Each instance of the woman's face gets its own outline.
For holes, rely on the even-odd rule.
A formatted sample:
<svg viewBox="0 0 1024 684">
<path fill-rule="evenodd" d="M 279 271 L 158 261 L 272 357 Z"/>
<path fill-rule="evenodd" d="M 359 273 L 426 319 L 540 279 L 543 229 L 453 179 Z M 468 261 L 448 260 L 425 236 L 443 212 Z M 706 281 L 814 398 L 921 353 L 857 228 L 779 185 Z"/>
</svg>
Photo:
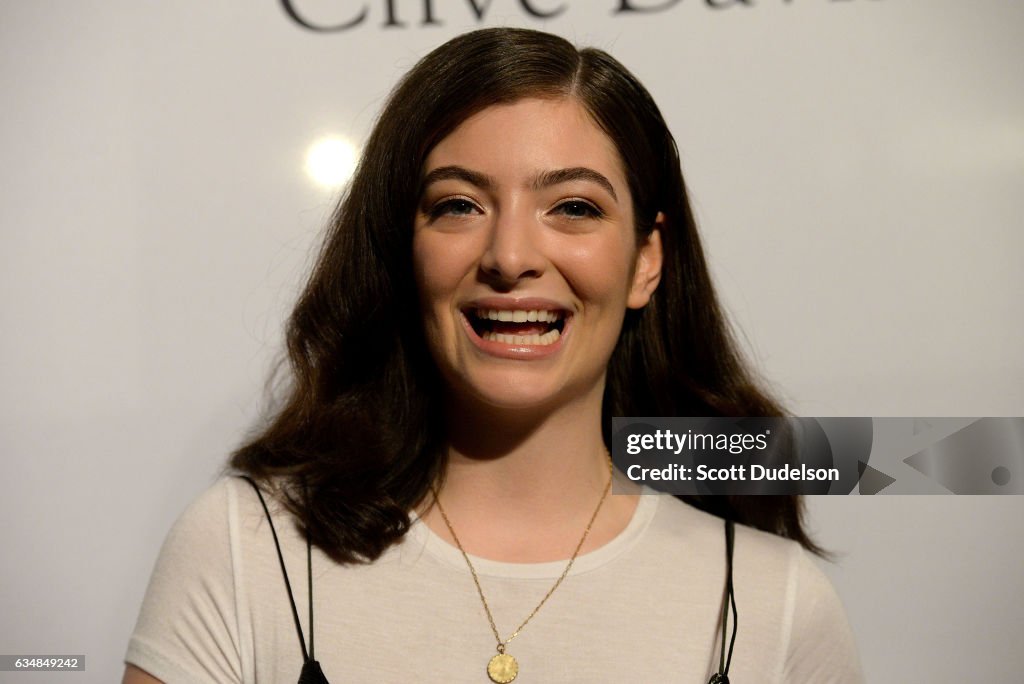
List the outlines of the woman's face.
<svg viewBox="0 0 1024 684">
<path fill-rule="evenodd" d="M 602 391 L 607 364 L 618 337 L 626 308 L 644 307 L 658 282 L 661 262 L 660 233 L 656 230 L 645 243 L 637 246 L 631 198 L 620 159 L 614 144 L 574 99 L 527 99 L 487 108 L 466 120 L 430 152 L 424 168 L 424 183 L 416 214 L 413 244 L 414 265 L 428 346 L 450 390 L 463 398 L 502 408 L 549 408 Z"/>
</svg>

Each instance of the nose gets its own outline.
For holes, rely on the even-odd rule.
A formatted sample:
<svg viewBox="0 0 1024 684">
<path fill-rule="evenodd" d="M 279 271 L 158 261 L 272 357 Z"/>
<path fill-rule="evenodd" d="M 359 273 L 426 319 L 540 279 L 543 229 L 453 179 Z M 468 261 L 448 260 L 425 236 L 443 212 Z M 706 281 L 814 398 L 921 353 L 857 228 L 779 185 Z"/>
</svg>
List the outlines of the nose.
<svg viewBox="0 0 1024 684">
<path fill-rule="evenodd" d="M 506 211 L 496 213 L 490 229 L 486 246 L 480 260 L 480 269 L 485 280 L 498 287 L 508 287 L 524 279 L 537 278 L 543 273 L 546 262 L 540 243 L 541 236 L 537 218 L 529 215 L 530 211 Z"/>
</svg>

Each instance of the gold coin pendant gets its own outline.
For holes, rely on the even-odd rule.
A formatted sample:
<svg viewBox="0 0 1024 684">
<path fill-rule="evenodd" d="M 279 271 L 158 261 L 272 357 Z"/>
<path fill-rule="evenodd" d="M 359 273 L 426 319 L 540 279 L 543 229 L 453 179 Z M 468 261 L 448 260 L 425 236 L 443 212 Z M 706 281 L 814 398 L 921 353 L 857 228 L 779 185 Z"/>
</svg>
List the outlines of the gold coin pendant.
<svg viewBox="0 0 1024 684">
<path fill-rule="evenodd" d="M 514 657 L 506 653 L 500 653 L 489 660 L 487 668 L 487 672 L 491 680 L 497 684 L 507 684 L 515 679 L 518 674 L 518 664 Z"/>
</svg>

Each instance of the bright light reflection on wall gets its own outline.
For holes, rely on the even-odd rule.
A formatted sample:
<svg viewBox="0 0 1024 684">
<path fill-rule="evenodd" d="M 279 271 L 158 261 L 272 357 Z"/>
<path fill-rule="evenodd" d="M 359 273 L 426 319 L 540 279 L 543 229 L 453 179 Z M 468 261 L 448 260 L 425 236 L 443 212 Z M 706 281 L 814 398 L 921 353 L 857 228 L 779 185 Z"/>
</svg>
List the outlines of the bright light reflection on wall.
<svg viewBox="0 0 1024 684">
<path fill-rule="evenodd" d="M 352 143 L 343 138 L 324 138 L 312 144 L 307 151 L 305 169 L 310 178 L 320 186 L 332 188 L 338 187 L 346 183 L 351 177 L 355 169 L 358 157 L 358 150 Z"/>
</svg>

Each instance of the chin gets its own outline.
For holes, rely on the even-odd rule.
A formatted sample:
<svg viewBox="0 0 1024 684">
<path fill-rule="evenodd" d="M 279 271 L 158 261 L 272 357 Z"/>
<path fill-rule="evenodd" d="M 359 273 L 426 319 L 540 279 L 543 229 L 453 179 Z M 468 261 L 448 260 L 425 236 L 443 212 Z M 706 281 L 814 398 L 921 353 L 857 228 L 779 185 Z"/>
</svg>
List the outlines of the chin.
<svg viewBox="0 0 1024 684">
<path fill-rule="evenodd" d="M 487 408 L 519 413 L 535 411 L 553 412 L 597 392 L 597 397 L 601 396 L 603 386 L 598 377 L 597 382 L 577 383 L 570 382 L 565 378 L 554 377 L 550 370 L 545 373 L 537 369 L 512 371 L 495 369 L 491 372 L 473 373 L 459 376 L 448 386 L 466 402 Z"/>
<path fill-rule="evenodd" d="M 545 386 L 544 382 L 538 383 L 535 377 L 509 377 L 509 373 L 500 378 L 496 378 L 491 382 L 470 383 L 469 386 L 463 385 L 462 390 L 471 400 L 492 408 L 514 411 L 552 408 L 566 401 L 565 393 L 555 386 Z"/>
</svg>

